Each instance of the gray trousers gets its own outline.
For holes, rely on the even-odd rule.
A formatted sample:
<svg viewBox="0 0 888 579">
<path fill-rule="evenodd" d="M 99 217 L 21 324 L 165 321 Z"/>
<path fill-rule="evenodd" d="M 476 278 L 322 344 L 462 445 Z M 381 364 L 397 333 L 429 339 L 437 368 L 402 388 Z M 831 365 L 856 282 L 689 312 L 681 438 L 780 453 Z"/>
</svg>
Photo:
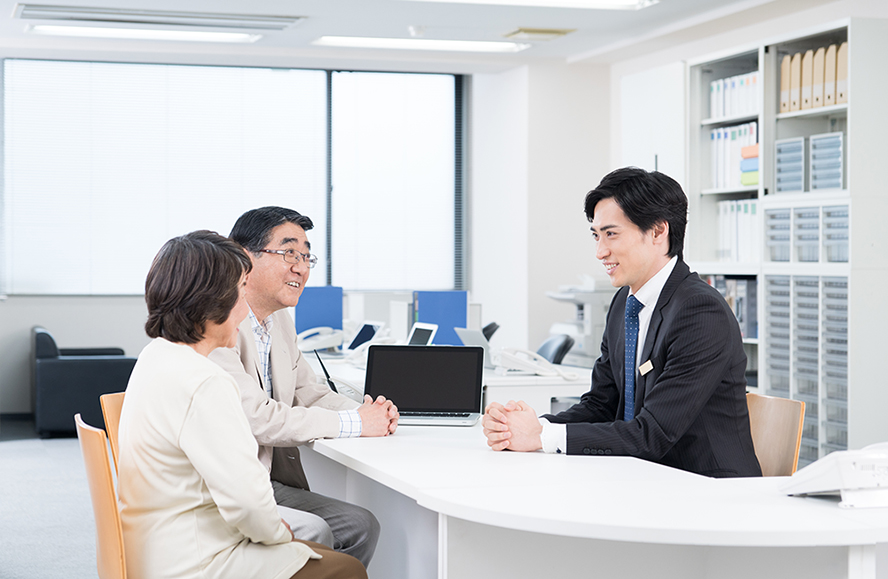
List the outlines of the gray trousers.
<svg viewBox="0 0 888 579">
<path fill-rule="evenodd" d="M 271 481 L 277 504 L 300 512 L 287 511 L 284 517 L 297 539 L 312 541 L 327 545 L 336 550 L 351 555 L 360 561 L 366 568 L 372 557 L 376 547 L 380 531 L 379 522 L 371 512 L 361 507 L 299 488 L 290 487 L 276 481 Z"/>
</svg>

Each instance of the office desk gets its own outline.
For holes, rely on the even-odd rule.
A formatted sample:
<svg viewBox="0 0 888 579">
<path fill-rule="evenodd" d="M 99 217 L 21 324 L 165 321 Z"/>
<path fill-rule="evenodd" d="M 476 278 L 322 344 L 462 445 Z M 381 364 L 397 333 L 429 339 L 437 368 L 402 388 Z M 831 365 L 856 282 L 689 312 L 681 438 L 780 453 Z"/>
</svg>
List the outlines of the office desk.
<svg viewBox="0 0 888 579">
<path fill-rule="evenodd" d="M 563 366 L 563 371 L 576 374 L 577 378 L 573 380 L 566 380 L 558 376 L 548 377 L 529 375 L 501 375 L 492 370 L 485 369 L 482 380 L 483 393 L 482 402 L 482 409 L 491 401 L 505 403 L 511 400 L 524 400 L 540 414 L 550 413 L 552 397 L 579 396 L 588 391 L 591 383 L 591 368 Z M 331 377 L 343 379 L 363 392 L 366 369 L 361 369 L 335 358 L 325 358 L 324 362 Z M 311 354 L 304 357 L 320 377 L 324 375 L 315 356 Z"/>
<path fill-rule="evenodd" d="M 373 439 L 317 440 L 302 454 L 313 489 L 370 508 L 383 524 L 380 542 L 369 571 L 372 578 L 568 577 L 609 576 L 667 579 L 724 578 L 876 578 L 877 552 L 880 560 L 888 537 L 888 509 L 847 510 L 838 508 L 836 500 L 787 497 L 776 492 L 781 479 L 711 479 L 628 457 L 589 457 L 489 451 L 479 426 L 472 428 L 401 427 L 393 437 Z"/>
<path fill-rule="evenodd" d="M 482 404 L 483 408 L 490 402 L 494 401 L 504 403 L 510 400 L 523 400 L 539 414 L 551 413 L 551 399 L 555 397 L 567 397 L 580 396 L 590 389 L 591 381 L 591 368 L 561 366 L 565 372 L 577 374 L 574 380 L 566 380 L 559 376 L 552 377 L 534 376 L 515 376 L 501 375 L 491 370 L 484 369 L 483 384 L 484 391 Z"/>
</svg>

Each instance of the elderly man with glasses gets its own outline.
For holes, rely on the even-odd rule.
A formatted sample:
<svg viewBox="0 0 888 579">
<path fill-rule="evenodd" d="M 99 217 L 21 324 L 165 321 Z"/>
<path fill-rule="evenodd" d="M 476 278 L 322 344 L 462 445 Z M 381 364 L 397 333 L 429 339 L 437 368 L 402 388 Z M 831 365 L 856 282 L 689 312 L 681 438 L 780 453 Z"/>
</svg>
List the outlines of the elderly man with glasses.
<svg viewBox="0 0 888 579">
<path fill-rule="evenodd" d="M 360 507 L 311 492 L 300 461 L 297 445 L 319 438 L 384 436 L 394 432 L 398 421 L 397 407 L 382 397 L 374 401 L 366 397 L 362 405 L 331 390 L 327 384 L 318 380 L 297 346 L 294 321 L 285 308 L 296 305 L 318 257 L 311 255 L 306 232 L 313 227 L 311 219 L 295 211 L 279 207 L 265 207 L 245 212 L 235 224 L 229 236 L 249 253 L 253 268 L 247 279 L 246 300 L 251 311 L 240 327 L 236 347 L 216 349 L 209 357 L 232 375 L 238 383 L 243 407 L 259 447 L 259 458 L 269 470 L 277 504 L 288 508 L 285 517 L 297 538 L 322 543 L 355 557 L 366 566 L 372 557 L 379 536 L 379 525 L 372 513 Z"/>
</svg>

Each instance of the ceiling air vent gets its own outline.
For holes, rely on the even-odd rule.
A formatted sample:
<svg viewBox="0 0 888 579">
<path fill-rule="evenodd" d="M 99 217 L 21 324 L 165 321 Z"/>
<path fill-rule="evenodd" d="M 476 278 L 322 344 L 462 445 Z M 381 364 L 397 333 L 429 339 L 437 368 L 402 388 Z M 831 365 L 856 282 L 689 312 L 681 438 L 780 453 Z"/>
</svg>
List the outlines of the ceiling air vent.
<svg viewBox="0 0 888 579">
<path fill-rule="evenodd" d="M 518 41 L 547 41 L 559 38 L 575 31 L 577 29 L 554 29 L 532 28 L 519 28 L 503 36 L 507 38 Z"/>
</svg>

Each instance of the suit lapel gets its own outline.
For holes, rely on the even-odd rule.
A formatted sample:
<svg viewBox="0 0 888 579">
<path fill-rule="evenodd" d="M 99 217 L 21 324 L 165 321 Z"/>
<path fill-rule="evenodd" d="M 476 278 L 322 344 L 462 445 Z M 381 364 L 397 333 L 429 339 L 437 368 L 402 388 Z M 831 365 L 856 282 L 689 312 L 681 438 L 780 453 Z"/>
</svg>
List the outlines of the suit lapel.
<svg viewBox="0 0 888 579">
<path fill-rule="evenodd" d="M 682 260 L 678 260 L 660 294 L 652 314 L 642 351 L 641 364 L 650 360 L 654 345 L 657 341 L 658 333 L 663 320 L 662 310 L 669 302 L 679 285 L 690 273 L 688 266 Z M 659 375 L 658 371 L 641 376 L 639 372 L 636 376 L 636 410 L 641 408 L 646 388 L 647 377 Z"/>
<path fill-rule="evenodd" d="M 272 341 L 270 355 L 270 359 L 274 396 L 276 400 L 284 402 L 289 405 L 294 405 L 294 371 L 290 351 L 291 347 L 296 348 L 295 344 L 289 344 L 280 325 L 288 320 L 282 320 L 275 314 L 274 325 L 272 329 Z"/>
<path fill-rule="evenodd" d="M 265 390 L 264 380 L 259 361 L 259 356 L 251 321 L 248 315 L 244 320 L 239 327 L 238 343 L 240 351 L 240 357 L 246 372 L 252 371 L 261 389 Z"/>
<path fill-rule="evenodd" d="M 615 383 L 618 387 L 621 393 L 620 400 L 620 404 L 617 410 L 619 416 L 622 416 L 625 402 L 625 373 L 624 369 L 625 351 L 625 308 L 629 290 L 626 286 L 619 291 L 624 293 L 614 301 L 614 307 L 618 307 L 619 315 L 615 321 L 617 326 L 612 332 L 610 339 L 610 348 L 613 352 L 612 362 L 611 367 Z"/>
</svg>

